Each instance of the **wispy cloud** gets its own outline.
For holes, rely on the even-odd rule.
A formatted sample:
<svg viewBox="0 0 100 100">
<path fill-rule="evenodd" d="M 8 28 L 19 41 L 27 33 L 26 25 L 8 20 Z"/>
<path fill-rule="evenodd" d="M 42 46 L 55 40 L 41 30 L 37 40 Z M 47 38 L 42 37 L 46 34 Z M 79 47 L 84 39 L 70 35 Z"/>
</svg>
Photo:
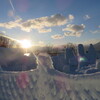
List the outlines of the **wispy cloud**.
<svg viewBox="0 0 100 100">
<path fill-rule="evenodd" d="M 51 38 L 56 39 L 63 39 L 64 37 L 64 35 L 58 34 L 54 35 L 52 35 Z"/>
<path fill-rule="evenodd" d="M 94 34 L 100 33 L 100 30 L 95 30 L 93 31 L 89 31 Z"/>
<path fill-rule="evenodd" d="M 45 45 L 44 41 L 39 41 L 38 44 L 40 46 L 45 46 L 46 44 Z"/>
<path fill-rule="evenodd" d="M 67 19 L 67 18 L 60 14 L 55 14 L 57 15 L 53 15 L 48 17 L 49 16 L 34 19 L 30 19 L 25 21 L 22 19 L 21 18 L 16 20 L 17 21 L 12 21 L 4 23 L 0 23 L 0 27 L 2 27 L 10 29 L 18 27 L 22 30 L 28 32 L 32 31 L 32 29 L 37 29 L 40 33 L 45 32 L 49 32 L 52 30 L 50 29 L 45 29 L 48 28 L 57 26 L 61 26 L 64 25 L 71 20 L 73 20 L 72 14 L 71 16 L 70 14 L 70 18 Z"/>
<path fill-rule="evenodd" d="M 15 10 L 12 0 L 8 0 L 12 9 L 13 10 L 9 10 L 8 12 L 8 16 L 13 18 L 16 19 L 15 12 Z"/>
<path fill-rule="evenodd" d="M 85 25 L 83 24 L 79 25 L 69 24 L 70 25 L 66 25 L 68 26 L 61 31 L 68 31 L 63 34 L 66 36 L 77 36 L 77 37 L 81 36 L 81 35 L 85 28 Z"/>
<path fill-rule="evenodd" d="M 50 29 L 41 29 L 37 31 L 40 33 L 47 33 L 53 31 Z"/>
<path fill-rule="evenodd" d="M 88 15 L 86 15 L 83 17 L 85 20 L 89 20 L 91 17 Z"/>
<path fill-rule="evenodd" d="M 12 0 L 9 0 L 9 2 L 14 12 L 15 12 L 15 10 L 14 6 L 12 2 Z"/>
<path fill-rule="evenodd" d="M 68 16 L 69 20 L 73 20 L 75 18 L 72 14 L 68 14 L 70 15 Z"/>
</svg>

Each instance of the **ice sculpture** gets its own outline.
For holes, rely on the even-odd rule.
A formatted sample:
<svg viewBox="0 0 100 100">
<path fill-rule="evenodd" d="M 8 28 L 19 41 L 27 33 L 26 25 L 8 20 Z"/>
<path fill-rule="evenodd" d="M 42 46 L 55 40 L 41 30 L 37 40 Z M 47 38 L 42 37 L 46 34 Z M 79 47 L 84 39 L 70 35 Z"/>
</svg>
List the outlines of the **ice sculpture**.
<svg viewBox="0 0 100 100">
<path fill-rule="evenodd" d="M 68 66 L 69 64 L 70 69 L 70 73 L 74 73 L 77 68 L 78 64 L 77 59 L 77 57 L 74 53 L 72 48 L 67 48 L 66 51 L 66 61 Z"/>
<path fill-rule="evenodd" d="M 93 45 L 91 43 L 90 46 L 88 50 L 88 57 L 87 55 L 89 64 L 96 64 L 96 57 L 97 59 L 96 55 L 96 51 Z"/>
<path fill-rule="evenodd" d="M 86 55 L 84 51 L 84 46 L 81 44 L 79 44 L 78 47 L 78 67 L 79 69 L 84 67 L 88 65 L 88 63 Z"/>
</svg>

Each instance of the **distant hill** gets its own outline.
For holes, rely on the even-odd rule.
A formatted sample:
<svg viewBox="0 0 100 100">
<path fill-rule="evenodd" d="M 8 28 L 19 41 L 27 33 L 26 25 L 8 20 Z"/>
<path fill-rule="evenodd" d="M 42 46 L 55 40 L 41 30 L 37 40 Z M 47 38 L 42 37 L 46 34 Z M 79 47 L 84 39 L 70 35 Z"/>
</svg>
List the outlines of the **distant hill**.
<svg viewBox="0 0 100 100">
<path fill-rule="evenodd" d="M 94 45 L 94 46 L 97 51 L 100 51 L 100 42 L 99 42 Z"/>
<path fill-rule="evenodd" d="M 96 51 L 100 51 L 100 42 L 97 42 L 99 43 L 93 44 L 93 45 L 96 50 Z M 89 43 L 88 45 L 84 45 L 85 51 L 87 51 L 90 45 Z"/>
<path fill-rule="evenodd" d="M 16 48 L 17 47 L 18 48 L 20 44 L 19 44 L 17 40 L 11 38 L 1 33 L 0 34 L 0 47 L 12 48 Z"/>
</svg>

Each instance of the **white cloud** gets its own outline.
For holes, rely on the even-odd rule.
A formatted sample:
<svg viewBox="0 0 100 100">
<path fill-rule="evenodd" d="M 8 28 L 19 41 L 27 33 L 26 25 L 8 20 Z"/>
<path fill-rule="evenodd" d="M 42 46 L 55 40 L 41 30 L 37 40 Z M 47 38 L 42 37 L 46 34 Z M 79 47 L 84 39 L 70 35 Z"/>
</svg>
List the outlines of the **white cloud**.
<svg viewBox="0 0 100 100">
<path fill-rule="evenodd" d="M 77 37 L 81 36 L 81 35 L 85 28 L 85 25 L 83 24 L 79 25 L 69 24 L 70 25 L 66 25 L 68 26 L 62 30 L 64 31 L 68 31 L 63 34 L 66 36 L 77 36 Z"/>
<path fill-rule="evenodd" d="M 40 46 L 45 46 L 46 44 L 45 45 L 44 41 L 39 41 L 38 44 Z"/>
<path fill-rule="evenodd" d="M 100 28 L 100 25 L 97 27 Z"/>
<path fill-rule="evenodd" d="M 99 33 L 100 33 L 100 30 L 96 30 L 92 31 L 89 31 L 94 34 Z"/>
<path fill-rule="evenodd" d="M 74 16 L 70 14 L 68 18 L 70 19 L 68 20 L 73 20 L 74 18 Z"/>
<path fill-rule="evenodd" d="M 47 28 L 57 26 L 65 25 L 65 24 L 70 21 L 68 20 L 72 20 L 74 17 L 72 15 L 68 15 L 71 17 L 68 19 L 60 14 L 55 14 L 57 15 L 53 15 L 48 17 L 49 16 L 34 19 L 30 19 L 25 21 L 22 19 L 21 18 L 16 20 L 17 21 L 12 21 L 4 23 L 0 23 L 0 27 L 2 27 L 10 29 L 18 27 L 19 28 L 24 31 L 29 32 L 33 30 L 31 29 L 37 29 L 40 33 L 45 32 L 49 32 L 52 30 L 50 29 L 44 29 Z"/>
<path fill-rule="evenodd" d="M 91 17 L 89 15 L 85 15 L 83 18 L 86 20 L 90 19 Z"/>
<path fill-rule="evenodd" d="M 51 38 L 56 39 L 63 39 L 64 37 L 64 35 L 56 34 L 57 35 L 52 35 Z"/>
</svg>

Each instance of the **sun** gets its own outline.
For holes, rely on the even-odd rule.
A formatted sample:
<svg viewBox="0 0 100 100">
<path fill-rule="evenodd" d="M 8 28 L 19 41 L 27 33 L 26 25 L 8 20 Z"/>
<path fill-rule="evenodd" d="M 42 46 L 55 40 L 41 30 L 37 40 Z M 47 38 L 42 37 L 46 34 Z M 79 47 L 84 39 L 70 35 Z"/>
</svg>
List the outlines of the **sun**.
<svg viewBox="0 0 100 100">
<path fill-rule="evenodd" d="M 32 47 L 31 41 L 29 40 L 23 39 L 25 40 L 20 40 L 21 47 L 24 48 L 28 48 Z"/>
</svg>

